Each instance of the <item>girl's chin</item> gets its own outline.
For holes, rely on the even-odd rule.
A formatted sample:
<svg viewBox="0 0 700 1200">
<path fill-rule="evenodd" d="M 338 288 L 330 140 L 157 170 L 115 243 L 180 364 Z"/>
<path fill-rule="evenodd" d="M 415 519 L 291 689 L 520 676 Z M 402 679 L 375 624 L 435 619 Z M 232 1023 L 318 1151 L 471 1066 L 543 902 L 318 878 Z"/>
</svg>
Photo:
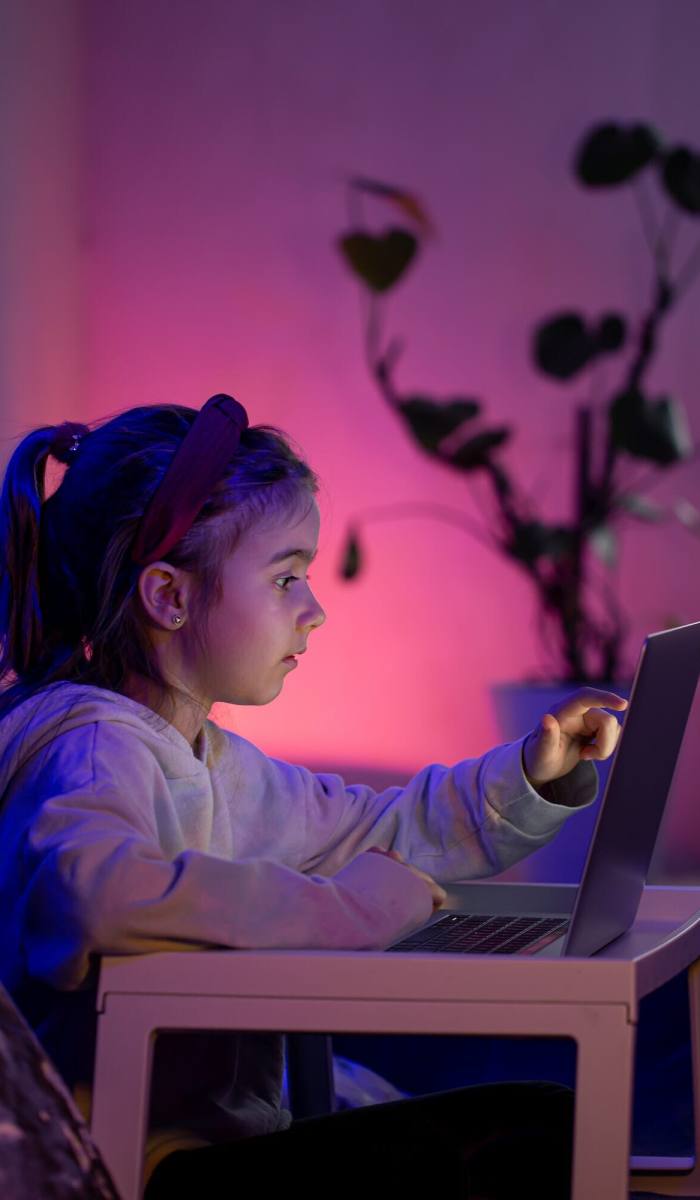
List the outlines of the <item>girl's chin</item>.
<svg viewBox="0 0 700 1200">
<path fill-rule="evenodd" d="M 283 688 L 284 680 L 272 685 L 266 693 L 258 693 L 252 698 L 245 703 L 256 706 L 263 706 L 268 704 L 275 700 L 280 694 Z"/>
<path fill-rule="evenodd" d="M 231 705 L 256 707 L 263 706 L 272 702 L 281 692 L 283 685 L 283 680 L 280 683 L 272 685 L 265 693 L 259 691 L 248 693 L 246 692 L 240 693 L 235 696 L 228 694 L 213 702 Z"/>
</svg>

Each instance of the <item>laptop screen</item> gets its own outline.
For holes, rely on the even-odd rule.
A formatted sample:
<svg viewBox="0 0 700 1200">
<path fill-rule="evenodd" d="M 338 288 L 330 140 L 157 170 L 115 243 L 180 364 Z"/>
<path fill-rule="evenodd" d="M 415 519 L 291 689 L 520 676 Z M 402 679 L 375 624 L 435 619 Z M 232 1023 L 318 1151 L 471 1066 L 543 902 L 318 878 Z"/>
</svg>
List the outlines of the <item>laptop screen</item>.
<svg viewBox="0 0 700 1200">
<path fill-rule="evenodd" d="M 590 956 L 626 931 L 634 921 L 643 890 L 700 673 L 700 622 L 648 635 L 642 647 L 628 707 L 586 861 L 563 953 L 572 956 Z"/>
</svg>

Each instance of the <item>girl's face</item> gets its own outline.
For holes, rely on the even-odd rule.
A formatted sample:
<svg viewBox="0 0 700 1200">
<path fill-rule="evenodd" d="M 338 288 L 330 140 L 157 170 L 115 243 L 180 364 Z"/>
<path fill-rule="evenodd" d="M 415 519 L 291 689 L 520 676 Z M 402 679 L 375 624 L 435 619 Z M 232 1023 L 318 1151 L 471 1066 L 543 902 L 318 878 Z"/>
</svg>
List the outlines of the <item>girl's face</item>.
<svg viewBox="0 0 700 1200">
<path fill-rule="evenodd" d="M 201 664 L 202 676 L 198 681 L 207 699 L 213 702 L 252 705 L 267 704 L 278 695 L 288 674 L 297 665 L 295 656 L 304 652 L 311 632 L 325 620 L 325 614 L 310 588 L 307 570 L 317 551 L 320 516 L 315 500 L 306 515 L 281 518 L 277 523 L 254 526 L 244 534 L 222 571 L 222 598 L 209 612 L 206 661 Z"/>
</svg>

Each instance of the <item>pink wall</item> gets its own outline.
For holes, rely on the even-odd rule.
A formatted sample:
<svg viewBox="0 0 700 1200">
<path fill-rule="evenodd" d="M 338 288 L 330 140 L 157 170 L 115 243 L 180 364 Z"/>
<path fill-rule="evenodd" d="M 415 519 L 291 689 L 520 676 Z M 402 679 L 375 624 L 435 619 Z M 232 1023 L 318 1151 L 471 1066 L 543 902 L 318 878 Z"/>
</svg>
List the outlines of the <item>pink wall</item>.
<svg viewBox="0 0 700 1200">
<path fill-rule="evenodd" d="M 520 432 L 507 460 L 555 516 L 567 517 L 571 477 L 567 450 L 577 389 L 549 386 L 529 368 L 528 335 L 534 320 L 568 303 L 596 312 L 616 305 L 638 316 L 647 300 L 650 272 L 631 194 L 588 196 L 575 187 L 567 167 L 579 132 L 598 118 L 649 119 L 671 139 L 700 144 L 697 60 L 700 8 L 693 0 L 593 0 L 585 5 L 520 0 L 358 0 L 352 3 L 125 0 L 120 5 L 84 3 L 86 124 L 85 251 L 87 390 L 83 415 L 95 417 L 133 404 L 171 400 L 198 406 L 215 390 L 233 391 L 248 407 L 254 422 L 276 422 L 295 436 L 324 480 L 321 556 L 311 575 L 329 618 L 282 696 L 267 710 L 228 710 L 218 716 L 269 751 L 300 761 L 372 763 L 404 771 L 482 751 L 498 737 L 487 696 L 490 682 L 525 676 L 543 666 L 533 627 L 533 596 L 515 569 L 458 531 L 426 521 L 374 527 L 369 544 L 369 570 L 353 587 L 340 583 L 335 572 L 346 522 L 356 510 L 393 500 L 430 499 L 478 512 L 461 479 L 442 472 L 413 449 L 377 396 L 363 366 L 358 293 L 332 246 L 345 221 L 344 177 L 357 172 L 403 184 L 424 196 L 440 235 L 391 303 L 391 325 L 409 341 L 398 381 L 406 388 L 479 395 L 494 420 L 512 421 Z M 699 616 L 700 542 L 670 524 L 663 532 L 630 526 L 624 541 L 619 587 L 633 618 L 632 658 L 644 631 Z M 655 372 L 657 387 L 683 396 L 700 439 L 698 287 L 671 323 Z M 659 499 L 682 495 L 700 504 L 696 464 L 676 470 L 653 491 Z"/>
<path fill-rule="evenodd" d="M 55 422 L 80 402 L 82 385 L 82 281 L 80 265 L 81 189 L 84 145 L 80 130 L 82 41 L 81 16 L 77 0 L 32 0 L 31 5 L 4 3 L 0 12 L 0 160 L 3 164 L 0 203 L 0 461 L 9 456 L 17 435 L 42 422 Z"/>
</svg>

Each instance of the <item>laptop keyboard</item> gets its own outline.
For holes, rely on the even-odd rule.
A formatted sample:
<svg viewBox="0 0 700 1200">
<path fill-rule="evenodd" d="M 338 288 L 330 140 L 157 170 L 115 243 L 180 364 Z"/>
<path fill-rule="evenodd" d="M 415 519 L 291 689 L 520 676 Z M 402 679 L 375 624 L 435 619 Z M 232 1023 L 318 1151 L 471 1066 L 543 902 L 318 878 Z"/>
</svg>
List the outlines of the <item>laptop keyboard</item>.
<svg viewBox="0 0 700 1200">
<path fill-rule="evenodd" d="M 562 917 L 529 917 L 450 914 L 426 928 L 422 929 L 390 947 L 388 951 L 407 952 L 503 954 L 531 953 L 562 935 L 570 922 Z"/>
</svg>

